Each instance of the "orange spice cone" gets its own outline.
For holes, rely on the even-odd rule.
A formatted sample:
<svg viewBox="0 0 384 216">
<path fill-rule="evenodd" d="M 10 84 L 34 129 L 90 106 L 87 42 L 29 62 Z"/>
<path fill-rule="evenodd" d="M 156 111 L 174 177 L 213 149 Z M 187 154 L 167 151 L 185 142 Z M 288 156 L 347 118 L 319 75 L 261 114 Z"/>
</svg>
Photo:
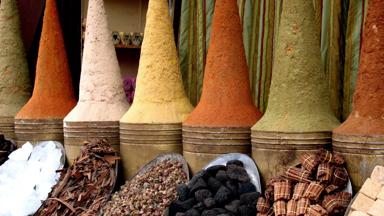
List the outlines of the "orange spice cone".
<svg viewBox="0 0 384 216">
<path fill-rule="evenodd" d="M 76 102 L 73 90 L 71 77 L 65 49 L 64 41 L 60 25 L 56 2 L 55 0 L 47 0 L 46 5 L 43 22 L 43 27 L 40 42 L 36 71 L 35 85 L 31 99 L 28 102 L 20 111 L 17 115 L 15 121 L 15 129 L 19 144 L 21 144 L 26 141 L 31 141 L 52 140 L 63 141 L 62 120 L 74 106 Z"/>
<path fill-rule="evenodd" d="M 216 2 L 215 11 L 212 26 L 211 40 L 208 52 L 201 99 L 195 110 L 191 114 L 183 124 L 183 147 L 184 155 L 188 161 L 193 173 L 200 170 L 205 164 L 216 157 L 221 154 L 234 152 L 247 153 L 249 154 L 251 149 L 250 140 L 250 128 L 262 116 L 253 103 L 250 92 L 248 72 L 242 36 L 242 28 L 238 11 L 236 0 L 222 0 Z"/>
<path fill-rule="evenodd" d="M 85 39 L 80 84 L 80 92 L 79 101 L 76 106 L 64 119 L 64 129 L 65 145 L 67 157 L 70 164 L 80 153 L 80 149 L 84 141 L 93 138 L 106 138 L 117 150 L 119 147 L 119 120 L 129 107 L 128 103 L 125 96 L 122 79 L 114 45 L 112 41 L 111 31 L 109 29 L 103 0 L 90 0 L 88 7 Z"/>
<path fill-rule="evenodd" d="M 21 36 L 19 14 L 16 0 L 2 0 L 0 7 L 0 75 L 1 79 L 0 86 L 0 133 L 5 135 L 7 139 L 15 139 L 14 130 L 14 118 L 18 111 L 23 107 L 30 97 L 31 93 L 31 89 L 28 68 L 24 46 Z"/>
<path fill-rule="evenodd" d="M 384 60 L 384 1 L 378 0 L 370 0 L 368 6 L 368 11 L 363 32 L 362 47 L 360 58 L 360 63 L 356 89 L 354 94 L 353 111 L 345 122 L 339 127 L 334 130 L 333 139 L 333 145 L 334 151 L 343 154 L 347 162 L 347 167 L 350 174 L 354 188 L 357 191 L 368 177 L 376 165 L 384 165 Z"/>
<path fill-rule="evenodd" d="M 320 35 L 316 26 L 315 12 L 312 1 L 304 0 L 289 0 L 283 2 L 281 18 L 278 33 L 274 60 L 272 80 L 267 110 L 262 118 L 252 128 L 252 155 L 258 166 L 262 176 L 265 180 L 277 175 L 288 165 L 293 165 L 303 153 L 331 147 L 331 138 L 332 130 L 340 124 L 331 110 L 329 100 L 329 91 L 327 86 L 326 77 L 322 69 L 320 46 Z"/>
<path fill-rule="evenodd" d="M 128 179 L 142 166 L 154 158 L 159 154 L 172 152 L 181 153 L 182 149 L 181 134 L 181 123 L 189 114 L 193 108 L 186 95 L 183 87 L 179 64 L 173 32 L 172 24 L 168 9 L 168 0 L 150 0 L 148 5 L 147 18 L 143 42 L 142 47 L 134 101 L 131 107 L 123 117 L 120 122 L 120 147 L 125 177 Z"/>
</svg>

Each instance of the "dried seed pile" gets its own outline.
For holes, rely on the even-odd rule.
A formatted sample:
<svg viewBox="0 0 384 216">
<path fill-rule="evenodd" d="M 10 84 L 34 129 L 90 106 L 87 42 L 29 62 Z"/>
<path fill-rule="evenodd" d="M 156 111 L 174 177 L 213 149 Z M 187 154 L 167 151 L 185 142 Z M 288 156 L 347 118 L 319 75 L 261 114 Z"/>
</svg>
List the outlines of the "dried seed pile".
<svg viewBox="0 0 384 216">
<path fill-rule="evenodd" d="M 116 180 L 116 161 L 119 159 L 116 156 L 116 151 L 108 144 L 106 140 L 94 140 L 90 142 L 86 142 L 80 156 L 76 159 L 71 167 L 64 171 L 63 169 L 59 183 L 54 187 L 48 198 L 43 204 L 35 215 L 36 216 L 83 216 L 98 215 L 100 209 L 108 200 L 115 184 Z"/>
<path fill-rule="evenodd" d="M 165 160 L 152 167 L 143 174 L 135 176 L 132 180 L 121 187 L 121 190 L 114 194 L 112 198 L 102 210 L 103 215 L 114 216 L 123 216 L 127 215 L 134 216 L 163 216 L 164 212 L 171 202 L 177 199 L 177 194 L 176 189 L 177 185 L 183 184 L 188 180 L 184 171 L 183 171 L 181 163 L 173 160 Z"/>
<path fill-rule="evenodd" d="M 10 141 L 5 139 L 4 135 L 0 135 L 0 165 L 2 165 L 7 159 L 8 161 L 8 156 L 17 148 L 15 144 Z"/>
<path fill-rule="evenodd" d="M 339 216 L 343 216 L 351 200 L 351 194 L 343 191 L 346 187 L 349 179 L 349 176 L 345 167 L 345 162 L 342 156 L 323 150 L 316 154 L 304 154 L 301 158 L 301 164 L 297 166 L 293 166 L 288 168 L 284 175 L 272 178 L 268 181 L 264 196 L 258 199 L 257 206 L 258 216 Z"/>
<path fill-rule="evenodd" d="M 256 216 L 256 204 L 259 194 L 256 190 L 255 186 L 251 183 L 248 174 L 244 168 L 241 161 L 234 160 L 228 162 L 226 166 L 222 165 L 213 166 L 205 170 L 201 171 L 193 177 L 188 185 L 180 185 L 178 188 L 179 199 L 171 204 L 170 209 L 169 216 L 232 216 L 236 215 L 245 216 Z"/>
</svg>

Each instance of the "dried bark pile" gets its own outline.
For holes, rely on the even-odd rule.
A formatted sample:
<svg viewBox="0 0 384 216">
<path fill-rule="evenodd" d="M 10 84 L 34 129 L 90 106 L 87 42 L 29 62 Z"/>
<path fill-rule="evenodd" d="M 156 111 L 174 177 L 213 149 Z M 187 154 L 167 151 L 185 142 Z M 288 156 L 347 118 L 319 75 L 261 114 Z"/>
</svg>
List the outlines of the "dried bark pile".
<svg viewBox="0 0 384 216">
<path fill-rule="evenodd" d="M 71 167 L 66 170 L 61 170 L 62 174 L 59 182 L 53 189 L 48 198 L 43 204 L 35 215 L 36 216 L 59 216 L 98 215 L 101 206 L 103 206 L 108 200 L 114 187 L 116 180 L 116 166 L 118 158 L 116 155 L 116 151 L 108 144 L 106 140 L 94 140 L 90 142 L 86 142 L 80 156 L 76 159 Z"/>
</svg>

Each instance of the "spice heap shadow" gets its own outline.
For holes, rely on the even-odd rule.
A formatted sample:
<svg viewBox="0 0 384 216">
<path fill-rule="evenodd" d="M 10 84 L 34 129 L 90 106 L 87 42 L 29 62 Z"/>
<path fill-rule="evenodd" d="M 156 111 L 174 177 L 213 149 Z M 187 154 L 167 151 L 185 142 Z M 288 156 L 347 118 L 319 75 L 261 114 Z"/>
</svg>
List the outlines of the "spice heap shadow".
<svg viewBox="0 0 384 216">
<path fill-rule="evenodd" d="M 339 122 L 331 110 L 329 98 L 329 90 L 327 86 L 327 78 L 322 68 L 320 45 L 320 36 L 317 26 L 313 2 L 305 0 L 290 0 L 283 3 L 281 15 L 281 23 L 279 27 L 273 67 L 273 72 L 267 110 L 263 117 L 252 128 L 252 156 L 258 166 L 262 177 L 264 181 L 281 172 L 284 165 L 296 163 L 302 154 L 309 151 L 316 152 L 320 149 L 331 147 L 332 130 L 338 126 Z"/>
<path fill-rule="evenodd" d="M 160 162 L 145 172 L 136 176 L 130 181 L 125 184 L 118 192 L 113 195 L 111 200 L 103 207 L 102 211 L 103 215 L 114 216 L 122 216 L 126 215 L 137 216 L 163 216 L 166 209 L 170 204 L 173 201 L 177 199 L 176 187 L 180 184 L 184 184 L 187 180 L 186 175 L 182 168 L 182 164 L 179 162 L 171 160 L 165 160 Z"/>
<path fill-rule="evenodd" d="M 109 198 L 116 182 L 116 164 L 118 159 L 116 151 L 104 140 L 93 140 L 90 142 L 86 142 L 82 150 L 81 154 L 68 169 L 62 171 L 60 179 L 58 183 L 54 188 L 38 211 L 34 216 L 75 216 L 98 215 L 101 207 L 105 205 Z"/>
<path fill-rule="evenodd" d="M 349 164 L 347 168 L 351 176 L 352 182 L 356 191 L 360 188 L 373 170 L 376 165 L 384 166 L 384 60 L 384 19 L 384 1 L 378 0 L 370 0 L 368 3 L 368 10 L 364 25 L 361 51 L 359 69 L 353 101 L 353 108 L 352 112 L 346 121 L 339 127 L 334 130 L 333 137 L 333 151 L 343 154 Z"/>
<path fill-rule="evenodd" d="M 177 187 L 179 199 L 170 205 L 169 214 L 171 216 L 227 216 L 233 216 L 237 215 L 242 216 L 256 216 L 256 204 L 259 194 L 256 190 L 255 186 L 251 183 L 248 174 L 244 168 L 242 162 L 237 160 L 228 161 L 226 165 L 218 165 L 210 167 L 197 173 L 187 185 L 180 185 Z"/>
<path fill-rule="evenodd" d="M 341 156 L 324 150 L 314 154 L 307 153 L 301 156 L 301 163 L 296 166 L 292 166 L 287 169 L 283 175 L 274 177 L 268 180 L 264 196 L 258 199 L 257 206 L 258 216 L 267 216 L 267 215 L 282 216 L 343 216 L 352 198 L 352 194 L 345 191 L 349 178 L 344 158 Z"/>
<path fill-rule="evenodd" d="M 20 145 L 27 141 L 36 142 L 36 141 L 53 140 L 63 143 L 63 119 L 75 105 L 76 101 L 73 90 L 72 83 L 62 31 L 60 25 L 59 16 L 55 0 L 47 0 L 46 3 L 43 21 L 43 27 L 40 41 L 38 57 L 36 69 L 36 75 L 34 88 L 32 97 L 22 109 L 18 113 L 15 118 L 15 131 L 18 143 Z"/>
<path fill-rule="evenodd" d="M 8 157 L 15 149 L 16 151 L 16 145 L 10 141 L 5 139 L 4 135 L 0 135 L 0 165 L 2 165 L 7 159 L 8 161 Z"/>
<path fill-rule="evenodd" d="M 181 124 L 193 109 L 184 90 L 172 24 L 169 13 L 167 0 L 149 0 L 147 14 L 143 43 L 141 49 L 141 54 L 136 84 L 135 96 L 132 105 L 120 121 L 120 148 L 125 179 L 128 179 L 134 175 L 138 169 L 159 155 L 165 153 L 182 153 L 182 139 Z"/>
<path fill-rule="evenodd" d="M 31 93 L 31 88 L 27 60 L 23 42 L 21 36 L 19 14 L 17 4 L 17 0 L 2 0 L 0 7 L 0 75 L 1 79 L 0 88 L 0 131 L 6 138 L 13 139 L 15 138 L 14 131 L 14 117 L 26 103 L 30 97 Z"/>
<path fill-rule="evenodd" d="M 195 173 L 202 168 L 206 164 L 222 154 L 231 153 L 239 153 L 250 154 L 251 150 L 250 139 L 250 129 L 262 115 L 254 104 L 251 95 L 250 91 L 248 70 L 244 48 L 242 33 L 242 29 L 236 0 L 226 0 L 224 1 L 216 1 L 212 25 L 212 31 L 205 69 L 204 76 L 201 99 L 195 110 L 190 115 L 183 123 L 183 154 L 190 166 L 192 173 Z"/>
<path fill-rule="evenodd" d="M 79 100 L 76 106 L 64 119 L 64 137 L 66 154 L 70 165 L 80 153 L 81 143 L 86 140 L 96 138 L 101 138 L 108 139 L 109 142 L 118 152 L 119 148 L 119 120 L 128 109 L 129 105 L 126 99 L 115 48 L 112 41 L 103 0 L 90 0 L 88 6 L 85 39 L 80 82 L 79 93 Z"/>
</svg>

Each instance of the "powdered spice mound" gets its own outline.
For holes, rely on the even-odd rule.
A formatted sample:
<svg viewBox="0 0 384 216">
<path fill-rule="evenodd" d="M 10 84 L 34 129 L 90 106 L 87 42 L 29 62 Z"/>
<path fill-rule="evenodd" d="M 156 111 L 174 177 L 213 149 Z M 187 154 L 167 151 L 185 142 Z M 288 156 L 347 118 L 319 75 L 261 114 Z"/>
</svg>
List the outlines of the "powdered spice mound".
<svg viewBox="0 0 384 216">
<path fill-rule="evenodd" d="M 306 132 L 331 131 L 340 124 L 330 109 L 329 94 L 326 81 L 326 77 L 322 69 L 320 46 L 320 36 L 317 30 L 315 18 L 315 13 L 312 1 L 304 0 L 290 0 L 285 2 L 284 0 L 279 28 L 273 68 L 273 74 L 268 104 L 267 110 L 263 117 L 252 129 L 256 131 L 265 131 L 288 132 L 296 133 Z"/>
<path fill-rule="evenodd" d="M 126 99 L 123 87 L 123 82 L 121 77 L 119 64 L 117 58 L 115 48 L 111 39 L 111 31 L 109 28 L 103 0 L 90 0 L 88 7 L 86 28 L 82 67 L 80 85 L 79 101 L 75 108 L 65 118 L 64 122 L 111 121 L 119 121 L 129 107 L 129 105 Z"/>
<path fill-rule="evenodd" d="M 180 72 L 180 68 L 173 32 L 171 19 L 169 15 L 167 0 L 150 0 L 148 7 L 144 38 L 141 50 L 141 54 L 136 85 L 135 97 L 131 107 L 121 120 L 124 123 L 179 123 L 185 120 L 193 108 L 188 99 L 185 93 Z"/>
<path fill-rule="evenodd" d="M 0 7 L 0 75 L 1 79 L 0 86 L 0 117 L 9 117 L 13 118 L 16 114 L 29 99 L 31 91 L 28 68 L 24 46 L 21 36 L 20 27 L 19 15 L 17 7 L 17 0 L 2 0 Z"/>
<path fill-rule="evenodd" d="M 216 2 L 215 10 L 212 27 L 211 40 L 208 52 L 201 99 L 196 108 L 184 123 L 187 126 L 218 126 L 228 127 L 232 126 L 237 127 L 239 126 L 246 127 L 252 126 L 262 115 L 254 105 L 250 93 L 249 80 L 247 66 L 242 37 L 242 28 L 238 11 L 236 0 L 222 0 Z"/>
<path fill-rule="evenodd" d="M 64 41 L 60 25 L 56 2 L 55 0 L 47 0 L 44 17 L 37 64 L 36 71 L 36 76 L 34 89 L 32 97 L 17 115 L 15 119 L 59 119 L 64 118 L 75 105 L 76 101 L 73 91 L 72 82 L 65 49 Z"/>
<path fill-rule="evenodd" d="M 384 1 L 380 0 L 370 0 L 369 2 L 367 16 L 364 28 L 362 42 L 362 48 L 360 58 L 360 64 L 353 104 L 354 109 L 348 119 L 339 128 L 335 129 L 335 133 L 360 135 L 379 134 L 384 135 L 384 50 Z"/>
</svg>

